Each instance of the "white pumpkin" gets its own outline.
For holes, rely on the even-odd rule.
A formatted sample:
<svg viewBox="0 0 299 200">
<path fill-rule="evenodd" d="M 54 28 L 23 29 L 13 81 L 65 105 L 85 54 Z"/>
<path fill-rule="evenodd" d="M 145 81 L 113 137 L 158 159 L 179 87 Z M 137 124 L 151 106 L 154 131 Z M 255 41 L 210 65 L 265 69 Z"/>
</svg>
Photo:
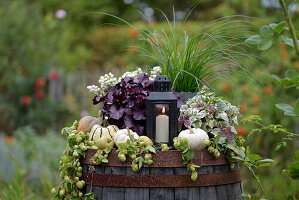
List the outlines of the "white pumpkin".
<svg viewBox="0 0 299 200">
<path fill-rule="evenodd" d="M 130 139 L 129 135 L 133 135 L 136 140 L 137 138 L 138 140 L 139 136 L 136 132 L 134 132 L 128 128 L 119 130 L 115 133 L 114 140 L 115 143 L 118 148 L 119 141 L 120 142 L 125 142 Z"/>
<path fill-rule="evenodd" d="M 199 128 L 189 128 L 189 129 L 181 131 L 178 136 L 178 138 L 187 138 L 188 142 L 188 146 L 193 149 L 196 150 L 204 149 L 207 146 L 204 144 L 204 140 L 209 140 L 209 137 L 207 133 L 203 130 Z"/>
<path fill-rule="evenodd" d="M 94 125 L 91 130 L 90 134 L 89 135 L 89 141 L 94 141 L 95 143 L 100 140 L 99 139 L 103 137 L 107 137 L 113 139 L 114 139 L 114 137 L 115 133 L 119 130 L 117 126 L 113 125 L 109 125 L 108 127 L 103 127 L 99 125 Z"/>
</svg>

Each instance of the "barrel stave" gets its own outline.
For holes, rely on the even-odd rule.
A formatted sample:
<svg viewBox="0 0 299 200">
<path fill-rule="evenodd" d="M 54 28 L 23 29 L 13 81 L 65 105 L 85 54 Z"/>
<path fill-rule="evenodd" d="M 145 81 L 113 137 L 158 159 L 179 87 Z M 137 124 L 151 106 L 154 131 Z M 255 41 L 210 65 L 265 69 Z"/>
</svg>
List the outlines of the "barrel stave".
<svg viewBox="0 0 299 200">
<path fill-rule="evenodd" d="M 150 188 L 150 200 L 156 199 L 171 200 L 175 199 L 174 190 L 174 188 Z M 150 168 L 150 173 L 153 174 L 173 174 L 173 168 Z"/>
</svg>

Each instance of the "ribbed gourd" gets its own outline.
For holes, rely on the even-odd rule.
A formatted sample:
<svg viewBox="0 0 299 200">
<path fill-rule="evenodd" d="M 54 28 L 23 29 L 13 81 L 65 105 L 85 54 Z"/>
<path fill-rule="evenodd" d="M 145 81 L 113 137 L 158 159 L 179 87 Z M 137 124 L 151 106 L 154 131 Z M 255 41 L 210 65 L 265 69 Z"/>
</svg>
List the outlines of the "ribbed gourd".
<svg viewBox="0 0 299 200">
<path fill-rule="evenodd" d="M 107 126 L 107 122 L 108 118 L 106 117 L 105 116 L 104 122 L 104 126 L 96 125 L 93 126 L 91 130 L 89 135 L 89 139 L 90 141 L 94 141 L 95 143 L 101 139 L 99 138 L 102 138 L 107 137 L 112 139 L 113 141 L 115 133 L 120 129 L 115 125 L 111 125 Z"/>
</svg>

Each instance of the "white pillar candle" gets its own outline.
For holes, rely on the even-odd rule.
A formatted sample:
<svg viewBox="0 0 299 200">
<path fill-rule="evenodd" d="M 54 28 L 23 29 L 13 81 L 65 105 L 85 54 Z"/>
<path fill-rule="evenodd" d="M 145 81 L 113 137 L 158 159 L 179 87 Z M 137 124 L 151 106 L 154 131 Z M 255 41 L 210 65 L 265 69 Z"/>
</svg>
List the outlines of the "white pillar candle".
<svg viewBox="0 0 299 200">
<path fill-rule="evenodd" d="M 162 113 L 162 114 L 157 116 L 156 119 L 156 142 L 164 142 L 168 143 L 169 141 L 169 118 L 166 114 L 165 116 L 165 109 L 163 106 Z"/>
</svg>

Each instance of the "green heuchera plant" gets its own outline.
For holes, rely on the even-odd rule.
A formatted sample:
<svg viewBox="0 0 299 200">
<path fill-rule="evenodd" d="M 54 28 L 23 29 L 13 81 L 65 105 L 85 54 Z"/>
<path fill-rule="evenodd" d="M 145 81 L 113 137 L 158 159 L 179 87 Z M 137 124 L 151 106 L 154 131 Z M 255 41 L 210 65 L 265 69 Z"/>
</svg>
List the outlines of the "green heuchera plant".
<svg viewBox="0 0 299 200">
<path fill-rule="evenodd" d="M 215 97 L 215 93 L 211 92 L 208 88 L 204 86 L 201 91 L 198 92 L 196 96 L 186 102 L 187 103 L 180 108 L 179 126 L 183 125 L 187 127 L 191 124 L 195 128 L 200 128 L 207 132 L 215 136 L 221 134 L 222 138 L 223 139 L 227 138 L 228 140 L 232 141 L 237 132 L 234 126 L 238 125 L 238 121 L 239 109 L 235 106 L 231 105 L 229 102 L 224 100 L 220 97 Z"/>
<path fill-rule="evenodd" d="M 63 179 L 61 184 L 57 187 L 52 189 L 53 199 L 68 199 L 77 200 L 81 199 L 88 200 L 95 200 L 95 195 L 92 193 L 84 194 L 79 190 L 84 187 L 85 183 L 84 180 L 79 180 L 82 175 L 82 169 L 81 165 L 79 161 L 80 156 L 85 157 L 85 151 L 90 148 L 88 140 L 89 136 L 88 133 L 82 131 L 78 133 L 77 131 L 78 123 L 76 120 L 71 127 L 66 127 L 62 129 L 61 134 L 67 138 L 68 143 L 60 162 L 59 163 L 59 169 L 61 178 Z"/>
</svg>

